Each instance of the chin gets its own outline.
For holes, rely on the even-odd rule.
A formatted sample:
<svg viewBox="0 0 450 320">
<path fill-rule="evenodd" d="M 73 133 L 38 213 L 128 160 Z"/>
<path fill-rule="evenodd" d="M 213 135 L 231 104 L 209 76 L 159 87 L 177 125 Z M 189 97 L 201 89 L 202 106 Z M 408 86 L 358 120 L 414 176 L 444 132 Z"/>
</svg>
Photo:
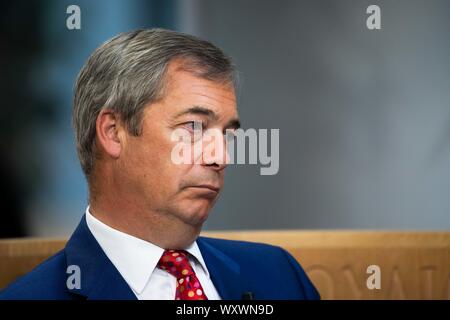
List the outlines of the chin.
<svg viewBox="0 0 450 320">
<path fill-rule="evenodd" d="M 180 212 L 181 218 L 185 223 L 195 226 L 201 226 L 207 219 L 212 206 L 210 202 L 209 201 L 206 205 L 205 203 L 195 205 L 191 204 L 183 208 L 186 208 Z"/>
</svg>

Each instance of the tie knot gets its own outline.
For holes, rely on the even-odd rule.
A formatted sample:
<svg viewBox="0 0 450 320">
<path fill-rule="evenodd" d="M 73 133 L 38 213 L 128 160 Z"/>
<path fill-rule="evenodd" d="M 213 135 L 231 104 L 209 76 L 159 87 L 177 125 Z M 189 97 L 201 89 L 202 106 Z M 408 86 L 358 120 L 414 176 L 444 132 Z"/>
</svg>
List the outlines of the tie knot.
<svg viewBox="0 0 450 320">
<path fill-rule="evenodd" d="M 174 276 L 178 279 L 184 277 L 194 274 L 194 272 L 187 257 L 187 252 L 183 250 L 165 250 L 160 259 L 158 263 L 158 267 L 166 271 Z"/>
</svg>

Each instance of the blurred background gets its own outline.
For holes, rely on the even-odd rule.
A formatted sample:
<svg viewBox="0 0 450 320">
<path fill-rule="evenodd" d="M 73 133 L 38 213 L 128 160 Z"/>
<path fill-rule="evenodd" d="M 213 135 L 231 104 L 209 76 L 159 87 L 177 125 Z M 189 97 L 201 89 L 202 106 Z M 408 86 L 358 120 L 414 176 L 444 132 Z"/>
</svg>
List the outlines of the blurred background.
<svg viewBox="0 0 450 320">
<path fill-rule="evenodd" d="M 72 90 L 76 76 L 91 52 L 103 42 L 120 32 L 138 28 L 163 27 L 193 34 L 214 42 L 234 59 L 243 80 L 239 96 L 239 113 L 244 128 L 280 128 L 280 170 L 276 176 L 260 176 L 260 165 L 237 165 L 228 167 L 225 188 L 204 229 L 383 229 L 450 230 L 450 40 L 450 1 L 375 1 L 225 0 L 72 0 L 22 1 L 0 2 L 0 61 L 1 65 L 0 152 L 0 196 L 1 210 L 0 237 L 39 236 L 67 236 L 76 227 L 87 206 L 87 188 L 76 154 L 71 123 Z M 381 30 L 368 30 L 366 8 L 373 3 L 381 7 Z M 81 30 L 67 30 L 67 6 L 77 4 L 81 10 Z"/>
</svg>

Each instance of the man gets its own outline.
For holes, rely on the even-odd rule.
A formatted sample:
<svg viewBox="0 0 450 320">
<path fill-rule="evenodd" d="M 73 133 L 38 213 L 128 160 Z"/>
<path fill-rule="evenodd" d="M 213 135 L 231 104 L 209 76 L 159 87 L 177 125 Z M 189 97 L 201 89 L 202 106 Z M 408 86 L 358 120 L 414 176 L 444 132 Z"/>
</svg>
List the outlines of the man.
<svg viewBox="0 0 450 320">
<path fill-rule="evenodd" d="M 300 266 L 289 253 L 280 248 L 262 244 L 198 237 L 202 227 L 223 186 L 227 155 L 220 152 L 193 154 L 190 163 L 174 164 L 173 149 L 178 142 L 172 135 L 179 128 L 188 134 L 187 144 L 203 145 L 206 141 L 197 131 L 211 129 L 227 132 L 235 130 L 239 127 L 235 92 L 236 74 L 231 62 L 220 49 L 209 43 L 188 35 L 161 29 L 152 29 L 123 33 L 103 44 L 90 57 L 78 76 L 74 96 L 73 121 L 79 158 L 89 186 L 89 205 L 78 227 L 63 250 L 11 285 L 0 294 L 2 299 L 180 299 L 184 300 L 253 298 L 258 299 L 316 299 L 320 296 Z M 227 141 L 223 135 L 217 147 L 224 147 Z"/>
</svg>

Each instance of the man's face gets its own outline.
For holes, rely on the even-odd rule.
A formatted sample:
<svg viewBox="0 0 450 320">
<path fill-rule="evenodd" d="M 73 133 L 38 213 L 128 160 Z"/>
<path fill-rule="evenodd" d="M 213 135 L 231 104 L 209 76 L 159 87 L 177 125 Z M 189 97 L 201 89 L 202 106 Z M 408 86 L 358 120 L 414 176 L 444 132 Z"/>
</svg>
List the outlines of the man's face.
<svg viewBox="0 0 450 320">
<path fill-rule="evenodd" d="M 144 212 L 148 210 L 170 216 L 191 225 L 201 225 L 206 219 L 210 210 L 217 199 L 224 182 L 225 159 L 217 152 L 212 157 L 204 152 L 192 156 L 190 164 L 175 164 L 171 157 L 173 149 L 179 141 L 174 141 L 172 135 L 175 129 L 183 129 L 193 137 L 187 143 L 198 146 L 207 144 L 202 136 L 194 138 L 200 125 L 202 130 L 215 129 L 224 133 L 228 129 L 236 129 L 239 125 L 235 93 L 232 86 L 199 78 L 186 71 L 178 70 L 178 62 L 172 62 L 169 66 L 166 79 L 165 95 L 162 100 L 147 106 L 144 111 L 142 125 L 142 134 L 137 137 L 127 134 L 120 156 L 118 169 L 121 173 L 121 179 L 128 191 L 133 192 Z M 221 145 L 226 150 L 226 140 L 223 134 L 220 139 L 214 140 L 216 146 Z"/>
</svg>

